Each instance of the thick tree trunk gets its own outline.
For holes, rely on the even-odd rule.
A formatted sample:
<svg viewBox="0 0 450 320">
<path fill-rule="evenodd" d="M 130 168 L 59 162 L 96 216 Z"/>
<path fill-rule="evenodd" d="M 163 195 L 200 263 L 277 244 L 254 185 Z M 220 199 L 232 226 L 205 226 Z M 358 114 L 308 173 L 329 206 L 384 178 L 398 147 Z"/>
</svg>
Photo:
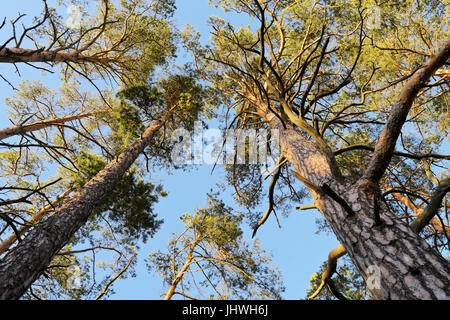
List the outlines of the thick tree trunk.
<svg viewBox="0 0 450 320">
<path fill-rule="evenodd" d="M 260 103 L 259 109 L 270 129 L 277 129 L 280 133 L 280 143 L 282 154 L 295 169 L 294 175 L 305 184 L 313 196 L 315 205 L 323 215 L 339 240 L 368 284 L 375 297 L 381 299 L 450 299 L 450 263 L 428 245 L 416 232 L 387 209 L 380 205 L 378 184 L 392 158 L 397 140 L 415 98 L 439 68 L 446 63 L 450 54 L 450 39 L 416 72 L 411 76 L 401 91 L 398 101 L 393 106 L 387 122 L 374 149 L 374 153 L 368 167 L 360 179 L 354 183 L 341 176 L 333 154 L 324 141 L 301 117 L 296 117 L 284 102 L 283 109 L 291 121 L 317 141 L 307 140 L 297 131 L 289 127 L 285 128 L 280 119 L 270 112 Z"/>
<path fill-rule="evenodd" d="M 19 299 L 29 287 L 41 274 L 49 264 L 53 258 L 73 236 L 79 228 L 85 224 L 96 205 L 112 190 L 115 184 L 123 175 L 149 144 L 154 136 L 172 114 L 176 107 L 173 107 L 163 118 L 153 123 L 143 134 L 141 138 L 136 141 L 115 159 L 111 162 L 94 177 L 62 207 L 32 230 L 29 235 L 0 261 L 0 299 Z"/>
<path fill-rule="evenodd" d="M 293 166 L 297 172 L 296 176 L 305 183 L 312 195 L 316 206 L 324 216 L 339 240 L 343 245 L 363 277 L 373 284 L 373 290 L 375 297 L 381 299 L 450 299 L 450 264 L 405 223 L 400 220 L 393 214 L 383 207 L 379 208 L 381 223 L 377 223 L 375 211 L 377 211 L 373 191 L 367 189 L 365 184 L 361 183 L 354 184 L 342 178 L 336 177 L 333 173 L 330 156 L 320 151 L 315 143 L 302 137 L 298 132 L 292 129 L 284 129 L 277 116 L 271 115 L 265 118 L 271 129 L 278 129 L 280 133 L 280 142 L 282 154 Z M 337 201 L 335 196 L 329 196 L 333 193 L 342 199 Z M 345 208 L 345 202 L 349 207 Z"/>
</svg>

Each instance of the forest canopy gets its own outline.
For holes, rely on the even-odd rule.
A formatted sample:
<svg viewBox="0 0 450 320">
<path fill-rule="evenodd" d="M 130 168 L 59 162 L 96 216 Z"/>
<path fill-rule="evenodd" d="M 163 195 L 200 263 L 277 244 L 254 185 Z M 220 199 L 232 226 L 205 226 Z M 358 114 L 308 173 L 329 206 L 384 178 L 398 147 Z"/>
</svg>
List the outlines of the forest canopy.
<svg viewBox="0 0 450 320">
<path fill-rule="evenodd" d="M 142 273 L 160 277 L 158 286 L 147 289 L 162 299 L 282 299 L 295 278 L 310 279 L 310 286 L 294 296 L 303 299 L 450 299 L 449 158 L 450 3 L 446 0 L 393 1 L 351 0 L 214 0 L 198 3 L 198 12 L 220 12 L 199 29 L 195 16 L 183 16 L 180 1 L 146 0 L 43 0 L 18 9 L 0 21 L 0 83 L 3 103 L 0 137 L 0 299 L 106 299 L 116 294 L 115 289 Z M 313 273 L 284 276 L 276 254 L 295 248 L 300 263 L 311 266 L 313 258 L 303 257 L 301 249 L 312 245 L 321 262 Z M 285 243 L 271 251 L 263 246 L 284 232 L 283 222 L 298 234 L 302 228 L 292 224 L 294 214 L 304 216 L 314 211 L 317 222 L 307 230 L 310 240 Z M 315 233 L 327 234 L 337 245 L 321 251 Z M 198 177 L 190 184 L 181 184 L 183 174 Z M 174 203 L 186 206 L 181 213 L 171 210 Z M 180 15 L 189 24 L 179 25 Z M 199 173 L 206 168 L 210 175 Z"/>
</svg>

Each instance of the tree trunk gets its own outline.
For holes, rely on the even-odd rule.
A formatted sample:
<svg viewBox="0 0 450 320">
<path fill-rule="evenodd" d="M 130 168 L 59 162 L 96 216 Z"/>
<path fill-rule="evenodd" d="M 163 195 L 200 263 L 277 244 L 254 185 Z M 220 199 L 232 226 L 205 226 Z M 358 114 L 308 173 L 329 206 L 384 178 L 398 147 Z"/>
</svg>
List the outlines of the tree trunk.
<svg viewBox="0 0 450 320">
<path fill-rule="evenodd" d="M 172 107 L 164 117 L 156 121 L 146 129 L 142 136 L 111 162 L 94 177 L 64 205 L 55 211 L 53 215 L 46 219 L 30 232 L 30 234 L 0 261 L 0 299 L 19 299 L 36 279 L 41 275 L 53 258 L 73 236 L 79 228 L 85 224 L 96 205 L 112 190 L 115 184 L 123 175 L 149 144 L 154 136 L 172 114 L 176 107 Z"/>
<path fill-rule="evenodd" d="M 284 129 L 279 119 L 273 115 L 269 115 L 265 117 L 271 129 L 278 129 L 280 133 L 280 143 L 282 154 L 293 166 L 297 171 L 296 176 L 304 183 L 313 196 L 315 205 L 323 215 L 339 240 L 345 248 L 361 274 L 372 286 L 375 297 L 379 299 L 450 299 L 450 264 L 407 225 L 384 207 L 377 208 L 376 200 L 372 191 L 367 189 L 367 185 L 361 182 L 353 183 L 333 174 L 333 164 L 330 160 L 330 156 L 321 151 L 313 141 L 307 140 L 296 131 L 290 128 Z M 382 223 L 378 223 L 376 214 L 377 210 Z"/>
</svg>

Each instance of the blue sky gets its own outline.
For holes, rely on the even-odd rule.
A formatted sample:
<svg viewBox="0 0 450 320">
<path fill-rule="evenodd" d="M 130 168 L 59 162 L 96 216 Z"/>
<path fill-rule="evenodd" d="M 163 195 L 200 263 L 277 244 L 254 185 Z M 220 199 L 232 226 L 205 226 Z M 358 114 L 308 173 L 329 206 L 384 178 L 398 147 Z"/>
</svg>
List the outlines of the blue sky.
<svg viewBox="0 0 450 320">
<path fill-rule="evenodd" d="M 206 202 L 206 194 L 223 178 L 223 168 L 219 165 L 211 176 L 212 166 L 202 165 L 189 172 L 173 172 L 172 176 L 164 172 L 154 172 L 151 177 L 156 180 L 161 180 L 165 190 L 169 191 L 169 196 L 160 200 L 155 207 L 155 211 L 165 222 L 153 239 L 149 239 L 147 244 L 141 246 L 138 258 L 138 264 L 136 269 L 137 277 L 117 282 L 114 287 L 116 294 L 112 295 L 110 299 L 160 299 L 160 295 L 164 290 L 161 279 L 155 274 L 148 273 L 144 260 L 151 251 L 158 250 L 164 250 L 173 233 L 178 233 L 184 230 L 179 217 L 186 212 L 192 213 L 195 208 L 204 206 Z M 317 235 L 315 220 L 319 215 L 317 211 L 298 212 L 293 208 L 288 218 L 279 217 L 282 229 L 279 229 L 273 217 L 269 218 L 265 225 L 257 232 L 262 248 L 273 253 L 273 262 L 279 269 L 283 276 L 286 289 L 283 297 L 287 299 L 299 299 L 305 296 L 311 275 L 316 272 L 331 250 L 339 244 L 334 237 L 323 234 Z M 177 0 L 177 10 L 175 18 L 180 29 L 188 23 L 201 33 L 203 42 L 209 40 L 209 30 L 206 22 L 209 16 L 213 15 L 230 18 L 233 23 L 244 25 L 251 24 L 245 16 L 227 15 L 220 9 L 216 9 L 208 4 L 208 0 Z M 12 66 L 0 65 L 0 73 L 16 85 L 22 80 L 29 79 L 39 79 L 43 82 L 57 83 L 57 76 L 44 76 L 39 72 L 26 67 L 21 68 L 21 78 L 17 77 Z M 40 1 L 32 0 L 21 0 L 12 3 L 2 9 L 2 15 L 10 19 L 14 18 L 19 11 L 37 14 L 42 8 Z M 0 82 L 0 126 L 5 127 L 10 125 L 6 117 L 4 99 L 12 94 L 11 88 L 5 82 Z M 222 194 L 222 198 L 228 205 L 235 206 L 231 191 Z M 251 243 L 251 229 L 245 228 L 245 239 Z M 2 30 L 0 41 L 8 35 Z M 180 54 L 179 61 L 189 57 Z M 266 211 L 266 203 L 259 210 Z"/>
</svg>

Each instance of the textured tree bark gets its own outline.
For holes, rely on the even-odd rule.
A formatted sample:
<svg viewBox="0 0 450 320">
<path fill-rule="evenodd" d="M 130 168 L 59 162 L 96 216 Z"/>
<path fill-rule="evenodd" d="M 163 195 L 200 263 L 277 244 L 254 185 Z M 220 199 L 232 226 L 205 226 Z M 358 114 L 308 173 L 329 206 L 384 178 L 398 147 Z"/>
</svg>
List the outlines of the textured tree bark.
<svg viewBox="0 0 450 320">
<path fill-rule="evenodd" d="M 4 300 L 11 299 L 19 299 L 30 286 L 40 275 L 50 263 L 52 259 L 72 237 L 80 227 L 84 225 L 95 207 L 113 188 L 115 184 L 123 175 L 149 144 L 154 136 L 172 114 L 176 107 L 172 107 L 166 115 L 146 129 L 142 136 L 111 162 L 94 177 L 64 205 L 30 232 L 30 234 L 0 261 L 0 299 Z"/>
<path fill-rule="evenodd" d="M 337 237 L 364 278 L 373 284 L 373 292 L 376 298 L 383 299 L 450 299 L 450 263 L 437 253 L 416 233 L 406 224 L 398 219 L 384 207 L 378 208 L 382 224 L 377 224 L 375 216 L 375 204 L 374 193 L 362 182 L 353 184 L 345 179 L 334 176 L 329 155 L 322 152 L 313 141 L 307 140 L 296 131 L 290 128 L 284 129 L 278 118 L 270 114 L 266 118 L 270 128 L 280 130 L 280 143 L 282 154 L 294 167 L 313 197 L 315 205 L 324 216 Z M 325 184 L 347 203 L 352 212 L 345 210 L 343 206 L 323 191 Z"/>
<path fill-rule="evenodd" d="M 373 156 L 367 169 L 359 180 L 355 182 L 349 181 L 341 175 L 333 154 L 329 148 L 323 146 L 325 141 L 311 130 L 301 117 L 296 117 L 282 100 L 283 109 L 293 123 L 312 137 L 315 141 L 308 140 L 290 126 L 285 127 L 279 118 L 267 110 L 263 102 L 257 102 L 259 112 L 270 128 L 280 132 L 280 144 L 282 154 L 297 171 L 293 173 L 309 190 L 314 200 L 314 205 L 323 215 L 367 283 L 376 298 L 381 299 L 450 299 L 450 263 L 434 250 L 409 226 L 399 219 L 386 208 L 380 206 L 378 184 L 392 158 L 397 140 L 415 98 L 420 91 L 439 68 L 446 63 L 450 54 L 450 39 L 420 69 L 411 76 L 403 88 L 375 147 Z"/>
</svg>

